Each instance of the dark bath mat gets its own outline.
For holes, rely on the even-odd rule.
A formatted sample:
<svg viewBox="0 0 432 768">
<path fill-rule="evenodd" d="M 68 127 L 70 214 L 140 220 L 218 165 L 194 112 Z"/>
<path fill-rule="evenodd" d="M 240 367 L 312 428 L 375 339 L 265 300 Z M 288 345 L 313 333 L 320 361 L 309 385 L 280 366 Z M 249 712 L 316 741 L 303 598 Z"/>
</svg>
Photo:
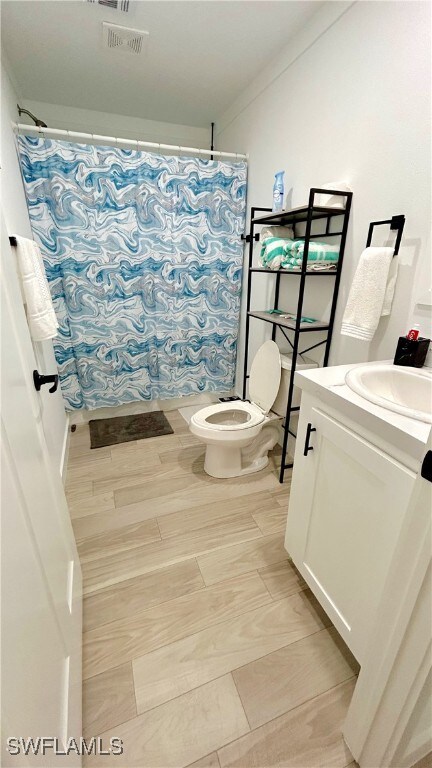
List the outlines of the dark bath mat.
<svg viewBox="0 0 432 768">
<path fill-rule="evenodd" d="M 165 415 L 162 411 L 149 412 L 149 413 L 103 419 L 93 420 L 89 421 L 91 448 L 98 448 L 131 441 L 171 434 L 174 432 Z"/>
</svg>

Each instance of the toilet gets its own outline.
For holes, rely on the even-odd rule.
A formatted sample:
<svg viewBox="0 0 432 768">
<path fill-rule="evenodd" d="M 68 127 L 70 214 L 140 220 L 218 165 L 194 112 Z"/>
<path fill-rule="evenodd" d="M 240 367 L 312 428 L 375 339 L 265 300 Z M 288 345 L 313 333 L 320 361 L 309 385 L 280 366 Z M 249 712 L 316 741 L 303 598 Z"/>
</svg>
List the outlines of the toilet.
<svg viewBox="0 0 432 768">
<path fill-rule="evenodd" d="M 216 478 L 229 478 L 254 473 L 264 468 L 268 463 L 268 451 L 274 447 L 280 437 L 280 425 L 286 409 L 291 364 L 289 356 L 281 356 L 278 347 L 274 341 L 267 341 L 258 350 L 252 363 L 249 379 L 249 391 L 250 403 L 240 400 L 227 403 L 218 403 L 201 409 L 191 417 L 190 431 L 206 444 L 206 449 L 204 469 L 207 474 Z M 312 361 L 305 361 L 298 367 L 309 368 L 317 365 Z M 275 401 L 278 405 L 278 413 L 272 412 L 271 409 Z"/>
</svg>

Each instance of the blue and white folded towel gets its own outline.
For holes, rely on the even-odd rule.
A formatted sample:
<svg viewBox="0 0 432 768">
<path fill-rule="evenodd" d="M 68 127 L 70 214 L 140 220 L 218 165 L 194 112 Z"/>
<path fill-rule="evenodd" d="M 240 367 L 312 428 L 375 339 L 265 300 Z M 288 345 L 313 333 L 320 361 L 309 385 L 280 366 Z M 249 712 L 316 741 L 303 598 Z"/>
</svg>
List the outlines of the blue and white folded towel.
<svg viewBox="0 0 432 768">
<path fill-rule="evenodd" d="M 292 239 L 276 237 L 265 237 L 262 242 L 262 247 L 260 256 L 261 264 L 268 269 L 293 268 L 302 266 L 304 250 L 304 241 Z M 336 246 L 311 241 L 309 245 L 307 262 L 323 265 L 327 263 L 336 264 L 339 257 L 339 253 Z"/>
<path fill-rule="evenodd" d="M 276 237 L 266 237 L 262 242 L 262 247 L 260 257 L 261 262 L 264 267 L 271 269 L 279 269 L 287 258 L 291 252 L 291 247 L 294 242 L 295 241 Z"/>
<path fill-rule="evenodd" d="M 307 261 L 337 262 L 339 258 L 339 253 L 337 246 L 313 241 L 310 240 Z M 304 240 L 294 240 L 295 245 L 293 249 L 295 252 L 293 255 L 301 260 L 304 253 Z"/>
</svg>

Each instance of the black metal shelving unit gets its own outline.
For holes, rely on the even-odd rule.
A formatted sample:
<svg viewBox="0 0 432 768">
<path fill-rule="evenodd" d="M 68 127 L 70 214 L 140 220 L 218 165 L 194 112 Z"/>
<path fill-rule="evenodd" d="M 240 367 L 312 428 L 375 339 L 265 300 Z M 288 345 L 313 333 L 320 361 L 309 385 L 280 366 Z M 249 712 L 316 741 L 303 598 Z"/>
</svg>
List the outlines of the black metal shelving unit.
<svg viewBox="0 0 432 768">
<path fill-rule="evenodd" d="M 275 341 L 278 328 L 288 342 L 292 350 L 292 360 L 287 407 L 284 425 L 284 434 L 279 481 L 283 483 L 285 470 L 292 467 L 294 463 L 286 461 L 289 435 L 296 436 L 290 428 L 290 419 L 293 412 L 298 411 L 300 407 L 293 407 L 294 379 L 298 354 L 302 355 L 320 346 L 325 345 L 323 367 L 327 366 L 329 357 L 348 227 L 352 198 L 352 193 L 315 188 L 311 188 L 307 205 L 273 214 L 269 208 L 252 207 L 249 233 L 242 238 L 249 244 L 248 263 L 247 298 L 243 391 L 243 399 L 247 398 L 248 360 L 250 325 L 251 318 L 267 322 L 272 325 L 271 339 Z M 254 267 L 252 263 L 254 244 L 260 238 L 255 228 L 262 225 L 275 226 L 292 226 L 295 239 L 304 239 L 304 249 L 301 270 L 290 270 L 286 269 L 272 270 L 260 267 Z M 295 276 L 299 278 L 297 309 L 294 322 L 264 312 L 251 310 L 252 275 L 260 273 L 272 274 L 275 278 L 273 309 L 279 309 L 280 280 L 282 276 Z M 313 326 L 300 327 L 306 281 L 309 277 L 333 279 L 333 294 L 330 311 L 329 319 Z M 310 239 L 339 236 L 339 259 L 335 271 L 308 271 L 307 264 Z M 315 205 L 316 195 L 340 196 L 345 199 L 345 208 L 324 207 Z M 307 332 L 326 332 L 326 339 L 299 351 L 300 338 Z M 312 224 L 318 220 L 324 221 L 322 231 L 312 233 Z M 336 231 L 331 230 L 331 220 L 340 217 L 341 222 Z M 305 226 L 304 234 L 299 236 L 295 231 L 301 223 Z M 289 336 L 288 332 L 292 333 L 292 340 Z M 256 216 L 260 212 L 265 215 Z"/>
</svg>

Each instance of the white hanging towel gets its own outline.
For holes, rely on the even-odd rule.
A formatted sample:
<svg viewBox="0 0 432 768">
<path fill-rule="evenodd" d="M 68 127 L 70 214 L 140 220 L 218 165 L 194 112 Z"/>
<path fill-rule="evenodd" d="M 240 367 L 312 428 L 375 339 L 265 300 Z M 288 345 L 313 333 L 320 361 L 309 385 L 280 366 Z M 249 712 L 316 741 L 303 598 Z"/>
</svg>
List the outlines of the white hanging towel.
<svg viewBox="0 0 432 768">
<path fill-rule="evenodd" d="M 394 293 L 397 273 L 397 261 L 395 256 L 393 259 L 393 247 L 368 247 L 362 252 L 353 280 L 343 318 L 341 330 L 341 334 L 366 341 L 370 341 L 373 337 L 378 325 L 381 316 L 390 314 L 391 306 Z"/>
<path fill-rule="evenodd" d="M 398 257 L 394 256 L 391 261 L 388 274 L 386 289 L 381 316 L 386 316 L 390 315 L 395 289 L 398 271 Z"/>
<path fill-rule="evenodd" d="M 39 247 L 33 240 L 17 236 L 17 246 L 16 250 L 19 270 L 21 276 L 24 296 L 27 312 L 27 319 L 32 339 L 36 341 L 41 341 L 53 338 L 57 335 L 58 324 L 53 305 L 49 287 Z"/>
</svg>

